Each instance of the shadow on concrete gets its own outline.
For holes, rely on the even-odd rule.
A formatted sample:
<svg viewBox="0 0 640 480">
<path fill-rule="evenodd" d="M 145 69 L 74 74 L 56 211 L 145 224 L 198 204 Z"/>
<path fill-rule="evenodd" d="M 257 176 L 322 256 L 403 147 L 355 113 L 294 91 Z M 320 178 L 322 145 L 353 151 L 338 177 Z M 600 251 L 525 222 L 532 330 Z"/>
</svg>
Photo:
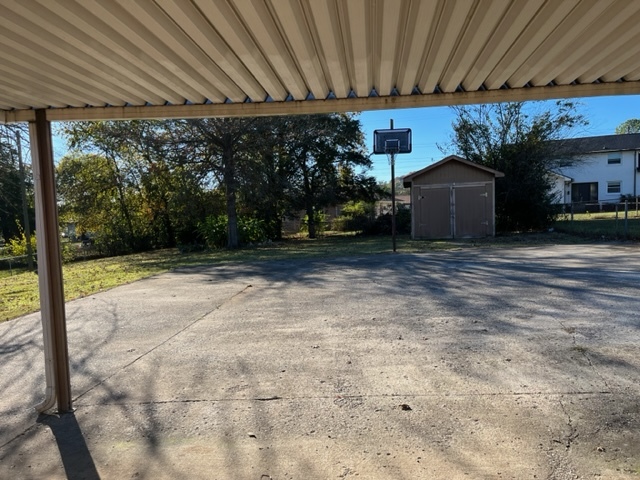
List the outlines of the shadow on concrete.
<svg viewBox="0 0 640 480">
<path fill-rule="evenodd" d="M 75 415 L 39 418 L 37 423 L 51 427 L 67 478 L 99 478 L 96 466 L 104 468 L 95 447 L 103 437 L 104 417 L 119 418 L 117 437 L 141 446 L 143 457 L 126 476 L 178 478 L 198 465 L 172 463 L 187 451 L 200 462 L 224 468 L 217 478 L 235 478 L 255 465 L 306 473 L 306 478 L 323 478 L 318 458 L 330 458 L 333 476 L 346 477 L 362 462 L 381 472 L 395 464 L 387 452 L 413 456 L 411 465 L 396 460 L 392 478 L 412 478 L 418 454 L 463 474 L 487 472 L 490 467 L 477 453 L 476 438 L 499 459 L 509 448 L 525 450 L 529 459 L 543 473 L 562 467 L 570 445 L 584 459 L 592 457 L 595 445 L 606 445 L 607 462 L 633 456 L 633 434 L 638 417 L 635 382 L 640 376 L 640 368 L 632 359 L 637 346 L 631 343 L 640 327 L 633 286 L 638 274 L 626 264 L 562 253 L 533 259 L 502 251 L 377 255 L 354 259 L 297 260 L 186 268 L 67 305 L 75 399 L 82 430 Z M 0 357 L 20 366 L 11 377 L 0 376 L 0 386 L 19 384 L 35 360 L 41 362 L 41 350 L 32 329 L 17 329 L 17 324 L 0 335 Z M 18 459 L 25 436 L 6 445 L 6 454 Z M 348 452 L 335 434 L 341 434 L 356 445 Z M 282 436 L 291 440 L 279 449 L 269 448 Z M 526 431 L 537 441 L 513 442 Z M 7 405 L 9 413 L 19 414 L 22 405 Z M 296 450 L 296 442 L 321 450 Z M 84 415 L 85 409 L 100 409 L 100 415 Z M 394 437 L 412 440 L 402 444 L 389 441 Z M 413 407 L 409 412 L 397 407 L 406 402 Z M 43 384 L 41 375 L 28 385 Z M 149 335 L 151 325 L 162 335 Z"/>
<path fill-rule="evenodd" d="M 55 438 L 60 454 L 63 463 L 66 476 L 69 480 L 96 480 L 100 479 L 98 472 L 85 438 L 74 413 L 69 413 L 60 416 L 44 415 L 39 416 L 37 422 L 49 426 Z"/>
</svg>

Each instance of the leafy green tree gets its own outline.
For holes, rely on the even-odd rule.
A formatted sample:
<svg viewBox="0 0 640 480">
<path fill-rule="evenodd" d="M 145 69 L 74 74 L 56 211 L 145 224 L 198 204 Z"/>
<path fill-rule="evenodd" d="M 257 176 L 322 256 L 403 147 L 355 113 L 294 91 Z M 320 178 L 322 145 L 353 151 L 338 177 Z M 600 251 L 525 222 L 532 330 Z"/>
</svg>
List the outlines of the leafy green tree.
<svg viewBox="0 0 640 480">
<path fill-rule="evenodd" d="M 391 180 L 387 181 L 378 181 L 378 187 L 380 192 L 380 196 L 386 198 L 391 198 Z M 396 195 L 410 195 L 410 188 L 404 187 L 402 177 L 395 177 L 395 191 Z"/>
<path fill-rule="evenodd" d="M 263 117 L 255 119 L 245 137 L 242 162 L 238 162 L 238 190 L 241 212 L 245 215 L 254 216 L 263 221 L 270 238 L 281 238 L 283 217 L 304 210 L 306 219 L 305 227 L 311 236 L 316 236 L 320 209 L 333 203 L 362 199 L 369 201 L 373 200 L 378 190 L 374 178 L 365 174 L 370 162 L 363 144 L 363 135 L 359 121 L 352 115 L 312 115 L 289 117 Z"/>
<path fill-rule="evenodd" d="M 237 248 L 240 243 L 238 227 L 237 196 L 239 166 L 247 156 L 247 139 L 254 130 L 253 125 L 256 119 L 248 118 L 207 118 L 201 119 L 187 120 L 173 124 L 175 144 L 183 146 L 185 151 L 190 153 L 184 158 L 193 165 L 199 165 L 212 173 L 218 184 L 224 188 L 226 209 L 227 227 L 227 248 Z"/>
<path fill-rule="evenodd" d="M 6 241 L 20 234 L 18 233 L 17 224 L 19 217 L 20 185 L 20 179 L 18 169 L 12 158 L 11 147 L 6 143 L 0 140 L 0 233 Z"/>
<path fill-rule="evenodd" d="M 111 170 L 103 194 L 113 194 L 111 202 L 118 207 L 117 215 L 110 217 L 119 223 L 119 228 L 110 228 L 110 233 L 104 235 L 113 249 L 131 251 L 193 243 L 197 237 L 197 224 L 208 215 L 213 213 L 220 201 L 215 193 L 202 187 L 207 175 L 183 161 L 188 151 L 177 146 L 173 133 L 174 122 L 144 121 L 126 122 L 103 122 L 77 123 L 66 125 L 62 129 L 71 147 L 85 153 L 76 155 L 73 171 L 69 171 L 70 165 L 61 175 L 81 174 L 81 163 L 96 163 L 89 154 L 98 156 L 106 163 L 100 166 Z M 61 188 L 65 193 L 66 212 L 73 209 L 83 224 L 92 225 L 91 230 L 97 233 L 102 223 L 100 209 L 87 209 L 80 190 L 71 188 L 71 177 Z M 116 233 L 122 235 L 117 249 L 113 237 Z"/>
<path fill-rule="evenodd" d="M 137 186 L 133 156 L 133 147 L 130 141 L 130 122 L 82 122 L 65 125 L 64 131 L 71 147 L 93 155 L 81 155 L 70 158 L 68 162 L 61 162 L 62 168 L 58 171 L 64 181 L 59 185 L 60 192 L 67 202 L 73 201 L 69 189 L 74 189 L 72 174 L 81 176 L 81 182 L 87 189 L 85 196 L 76 190 L 81 199 L 79 204 L 83 206 L 93 205 L 93 222 L 86 216 L 81 223 L 93 231 L 97 230 L 100 224 L 94 221 L 102 217 L 99 208 L 104 207 L 108 213 L 119 224 L 104 238 L 110 240 L 108 244 L 115 248 L 113 235 L 120 235 L 124 243 L 118 249 L 125 247 L 130 251 L 138 251 L 145 248 L 141 233 L 136 227 L 134 217 L 137 212 L 135 203 L 140 200 L 133 195 Z M 90 168 L 97 168 L 94 180 L 90 178 Z M 95 185 L 103 191 L 94 190 Z M 115 226 L 108 221 L 105 225 Z M 109 201 L 115 205 L 109 206 Z"/>
<path fill-rule="evenodd" d="M 101 250 L 108 254 L 119 254 L 135 250 L 133 241 L 139 240 L 138 221 L 133 212 L 139 211 L 138 198 L 120 175 L 122 171 L 114 168 L 112 160 L 96 154 L 71 154 L 64 157 L 57 166 L 57 176 L 58 192 L 61 200 L 60 217 L 75 222 L 78 233 L 96 235 L 96 239 Z"/>
<path fill-rule="evenodd" d="M 292 200 L 294 195 L 292 185 L 296 170 L 291 158 L 287 155 L 284 146 L 288 123 L 285 117 L 262 117 L 255 120 L 252 135 L 247 139 L 246 158 L 239 166 L 238 193 L 244 215 L 255 217 L 263 222 L 268 237 L 272 239 L 280 239 L 282 235 L 282 223 L 284 217 L 295 213 Z"/>
<path fill-rule="evenodd" d="M 294 167 L 294 176 L 292 180 L 294 203 L 305 211 L 308 222 L 308 238 L 315 238 L 316 234 L 315 213 L 323 207 L 339 201 L 354 199 L 347 192 L 353 193 L 356 184 L 365 189 L 375 187 L 375 182 L 363 175 L 357 179 L 350 169 L 360 168 L 365 170 L 372 165 L 364 143 L 364 137 L 359 120 L 353 114 L 331 114 L 287 117 L 286 132 L 284 139 L 284 148 Z M 352 181 L 341 183 L 341 168 Z"/>
<path fill-rule="evenodd" d="M 568 138 L 577 127 L 586 125 L 587 121 L 578 111 L 575 102 L 559 101 L 550 107 L 548 103 L 540 104 L 509 103 L 456 107 L 452 107 L 456 115 L 453 125 L 452 147 L 457 154 L 471 161 L 503 172 L 506 176 L 496 179 L 496 228 L 502 231 L 519 231 L 544 228 L 552 222 L 555 212 L 551 192 L 552 187 L 548 172 L 578 160 L 569 156 L 563 151 L 561 139 Z"/>
<path fill-rule="evenodd" d="M 22 189 L 25 189 L 27 200 L 27 214 L 30 230 L 33 231 L 35 222 L 33 198 L 33 183 L 31 171 L 28 165 L 24 167 L 24 185 L 21 176 L 18 160 L 18 152 L 16 144 L 16 130 L 21 127 L 10 125 L 0 125 L 0 234 L 7 242 L 12 238 L 21 238 L 25 229 L 25 219 L 23 214 Z M 24 131 L 22 137 L 27 138 Z"/>
<path fill-rule="evenodd" d="M 640 119 L 634 119 L 629 119 L 625 121 L 616 127 L 615 132 L 617 134 L 627 134 L 640 133 Z"/>
<path fill-rule="evenodd" d="M 64 125 L 62 130 L 74 152 L 60 162 L 58 173 L 63 215 L 77 222 L 80 229 L 98 234 L 99 241 L 110 254 L 187 243 L 190 237 L 204 238 L 202 226 L 208 217 L 226 221 L 227 248 L 234 248 L 244 241 L 255 242 L 258 236 L 247 232 L 259 231 L 273 239 L 281 237 L 283 216 L 304 209 L 311 219 L 309 227 L 310 236 L 315 236 L 315 219 L 321 208 L 332 203 L 355 199 L 372 199 L 377 188 L 374 179 L 365 173 L 370 164 L 359 122 L 352 114 L 291 117 L 221 118 L 170 121 L 96 122 Z"/>
</svg>

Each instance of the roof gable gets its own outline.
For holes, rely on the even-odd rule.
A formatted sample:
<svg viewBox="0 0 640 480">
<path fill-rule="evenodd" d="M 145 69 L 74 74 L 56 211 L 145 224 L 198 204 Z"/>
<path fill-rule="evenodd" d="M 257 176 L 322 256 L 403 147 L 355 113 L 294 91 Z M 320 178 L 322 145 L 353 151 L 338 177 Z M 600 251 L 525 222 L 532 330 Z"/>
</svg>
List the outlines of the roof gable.
<svg viewBox="0 0 640 480">
<path fill-rule="evenodd" d="M 465 159 L 456 155 L 450 155 L 437 162 L 426 167 L 418 171 L 409 174 L 403 178 L 403 183 L 404 187 L 410 187 L 413 181 L 413 179 L 428 172 L 436 169 L 450 162 L 457 162 L 492 174 L 496 177 L 504 177 L 504 173 L 498 171 L 478 164 Z"/>
</svg>

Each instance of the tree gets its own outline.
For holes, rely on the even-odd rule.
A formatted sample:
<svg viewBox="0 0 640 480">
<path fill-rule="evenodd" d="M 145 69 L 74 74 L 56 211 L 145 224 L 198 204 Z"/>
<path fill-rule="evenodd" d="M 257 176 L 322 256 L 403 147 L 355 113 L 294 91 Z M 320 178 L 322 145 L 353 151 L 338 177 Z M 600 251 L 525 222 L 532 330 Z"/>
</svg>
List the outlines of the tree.
<svg viewBox="0 0 640 480">
<path fill-rule="evenodd" d="M 332 203 L 360 200 L 372 201 L 377 190 L 375 179 L 365 173 L 370 164 L 364 145 L 360 122 L 351 114 L 337 115 L 313 115 L 289 117 L 263 117 L 255 119 L 244 141 L 243 161 L 238 165 L 238 191 L 242 211 L 263 221 L 267 228 L 271 238 L 281 238 L 283 217 L 304 210 L 309 223 L 309 236 L 314 237 L 316 233 L 316 217 L 320 209 Z"/>
<path fill-rule="evenodd" d="M 364 144 L 364 137 L 359 120 L 353 114 L 329 114 L 325 115 L 310 115 L 294 117 L 287 117 L 285 125 L 284 148 L 292 163 L 295 174 L 292 182 L 294 201 L 294 205 L 301 207 L 307 213 L 309 238 L 316 238 L 316 214 L 320 208 L 339 201 L 358 200 L 347 193 L 363 186 L 365 191 L 375 189 L 375 181 L 364 175 L 356 176 L 355 170 L 348 171 L 357 168 L 367 169 L 372 165 Z M 340 184 L 340 170 L 345 171 L 348 182 Z"/>
<path fill-rule="evenodd" d="M 640 119 L 628 119 L 616 127 L 615 132 L 617 134 L 627 134 L 640 133 Z"/>
<path fill-rule="evenodd" d="M 374 179 L 365 174 L 370 165 L 359 121 L 349 114 L 292 117 L 218 118 L 168 121 L 90 122 L 65 125 L 62 129 L 73 152 L 60 162 L 58 170 L 59 190 L 62 201 L 61 210 L 68 218 L 76 221 L 80 230 L 94 232 L 109 254 L 185 243 L 200 232 L 199 226 L 211 215 L 219 217 L 226 211 L 227 248 L 236 248 L 240 242 L 239 225 L 267 225 L 270 238 L 279 238 L 282 233 L 282 218 L 301 209 L 312 213 L 310 235 L 315 236 L 315 212 L 328 204 L 350 200 L 371 199 L 376 188 Z"/>
<path fill-rule="evenodd" d="M 247 137 L 250 137 L 254 130 L 255 118 L 208 118 L 201 119 L 187 120 L 173 124 L 175 144 L 179 146 L 190 153 L 185 157 L 187 163 L 200 166 L 213 173 L 218 183 L 223 186 L 225 194 L 227 225 L 227 248 L 233 249 L 239 246 L 237 199 L 238 175 L 240 165 L 247 158 Z"/>
<path fill-rule="evenodd" d="M 101 249 L 110 254 L 116 254 L 131 251 L 132 235 L 137 235 L 131 213 L 135 199 L 132 190 L 122 185 L 122 179 L 116 178 L 117 173 L 113 168 L 111 160 L 96 154 L 70 154 L 61 159 L 57 167 L 57 176 L 58 192 L 61 200 L 60 217 L 75 222 L 78 230 L 83 234 L 91 233 L 97 235 Z M 123 202 L 126 206 L 123 210 Z"/>
<path fill-rule="evenodd" d="M 403 177 L 395 177 L 395 191 L 396 195 L 410 195 L 410 188 L 404 187 L 403 181 Z M 380 194 L 385 198 L 391 198 L 391 180 L 386 180 L 384 181 L 378 181 L 378 186 L 380 190 Z"/>
<path fill-rule="evenodd" d="M 11 238 L 18 238 L 25 232 L 34 230 L 33 182 L 30 168 L 23 166 L 22 173 L 19 166 L 17 145 L 18 137 L 16 133 L 20 126 L 0 125 L 0 236 L 7 240 Z M 23 206 L 23 193 L 27 204 Z M 23 137 L 27 137 L 26 132 L 22 131 Z M 29 228 L 26 228 L 25 222 L 29 222 Z M 23 207 L 27 212 L 23 212 Z"/>
<path fill-rule="evenodd" d="M 184 161 L 189 151 L 177 145 L 173 133 L 175 122 L 145 121 L 126 122 L 81 122 L 62 126 L 62 131 L 74 152 L 59 173 L 63 181 L 58 188 L 64 193 L 63 211 L 100 237 L 110 253 L 174 246 L 178 243 L 192 243 L 196 237 L 198 223 L 212 211 L 212 205 L 218 202 L 201 186 L 207 174 Z M 82 190 L 73 186 L 75 174 L 79 183 L 85 185 L 98 205 L 105 196 L 110 196 L 109 204 L 103 205 L 111 215 L 105 221 L 99 208 L 91 208 Z M 99 168 L 97 178 L 91 183 L 84 176 L 84 170 L 91 167 Z M 103 179 L 108 180 L 98 188 L 97 182 Z M 111 221 L 118 223 L 117 228 Z"/>
<path fill-rule="evenodd" d="M 453 125 L 452 145 L 456 153 L 471 161 L 503 172 L 506 176 L 496 179 L 496 227 L 502 231 L 519 231 L 544 228 L 552 222 L 555 214 L 549 172 L 579 160 L 563 151 L 561 139 L 568 138 L 577 127 L 586 125 L 587 121 L 578 111 L 575 103 L 567 101 L 558 101 L 552 107 L 537 102 L 529 104 L 519 103 L 510 103 L 457 107 L 452 107 L 456 115 Z"/>
<path fill-rule="evenodd" d="M 286 153 L 284 145 L 287 134 L 288 124 L 286 117 L 262 117 L 257 119 L 253 126 L 252 134 L 247 140 L 245 160 L 239 166 L 238 192 L 243 214 L 259 219 L 263 222 L 267 236 L 271 239 L 282 239 L 283 217 L 295 214 L 293 203 L 293 186 L 296 169 L 292 160 Z"/>
</svg>

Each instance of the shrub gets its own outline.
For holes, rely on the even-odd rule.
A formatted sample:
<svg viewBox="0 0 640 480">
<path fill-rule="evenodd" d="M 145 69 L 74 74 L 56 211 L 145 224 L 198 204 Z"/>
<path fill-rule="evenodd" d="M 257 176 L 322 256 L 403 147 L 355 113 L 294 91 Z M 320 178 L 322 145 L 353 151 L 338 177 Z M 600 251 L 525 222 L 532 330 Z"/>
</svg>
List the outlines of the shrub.
<svg viewBox="0 0 640 480">
<path fill-rule="evenodd" d="M 364 233 L 374 235 L 391 235 L 392 215 L 388 213 L 378 217 Z M 401 234 L 407 234 L 411 232 L 411 212 L 409 208 L 405 207 L 398 207 L 396 214 L 396 233 Z"/>
<path fill-rule="evenodd" d="M 349 202 L 343 207 L 341 215 L 335 218 L 332 223 L 332 229 L 336 231 L 365 231 L 370 228 L 373 222 L 374 212 L 374 205 L 360 201 L 358 202 Z"/>
<path fill-rule="evenodd" d="M 327 224 L 326 217 L 326 213 L 319 211 L 314 212 L 314 217 L 316 234 L 322 234 L 326 229 Z M 300 230 L 301 232 L 306 233 L 308 232 L 308 224 L 309 222 L 308 215 L 305 215 L 302 220 Z"/>
<path fill-rule="evenodd" d="M 75 260 L 74 248 L 68 243 L 61 243 L 60 245 L 61 257 L 63 263 L 69 263 Z"/>
<path fill-rule="evenodd" d="M 5 250 L 5 253 L 9 256 L 23 256 L 27 254 L 27 241 L 26 236 L 20 228 L 20 237 L 15 237 L 8 240 Z M 33 233 L 31 236 L 30 242 L 32 250 L 35 254 L 37 245 L 36 238 Z"/>
<path fill-rule="evenodd" d="M 208 217 L 198 225 L 198 232 L 203 239 L 207 247 L 215 249 L 223 248 L 227 245 L 228 233 L 228 219 L 226 215 L 218 215 Z M 238 217 L 238 229 L 239 243 L 244 244 L 259 243 L 267 240 L 266 230 L 264 221 L 250 217 Z"/>
<path fill-rule="evenodd" d="M 266 225 L 264 221 L 262 220 L 250 217 L 240 217 L 238 220 L 238 230 L 239 240 L 241 244 L 250 244 L 263 242 L 267 240 Z"/>
<path fill-rule="evenodd" d="M 198 232 L 203 239 L 208 248 L 223 248 L 227 243 L 227 215 L 218 215 L 216 216 L 209 216 L 202 222 L 198 224 Z"/>
</svg>

